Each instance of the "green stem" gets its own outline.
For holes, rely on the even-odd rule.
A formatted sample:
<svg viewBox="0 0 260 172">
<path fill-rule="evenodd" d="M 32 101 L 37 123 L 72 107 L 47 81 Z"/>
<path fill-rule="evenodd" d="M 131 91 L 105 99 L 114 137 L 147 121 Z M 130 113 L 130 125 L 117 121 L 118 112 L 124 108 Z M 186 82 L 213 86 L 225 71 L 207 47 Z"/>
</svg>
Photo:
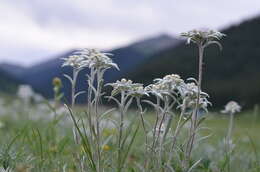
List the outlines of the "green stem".
<svg viewBox="0 0 260 172">
<path fill-rule="evenodd" d="M 140 100 L 140 99 L 138 96 L 136 99 L 138 108 L 139 108 L 141 120 L 145 135 L 145 154 L 149 153 L 148 152 L 148 131 L 146 130 L 144 117 L 143 114 L 144 113 L 142 107 Z M 148 165 L 148 159 L 146 159 L 145 162 L 145 167 L 149 166 Z"/>
</svg>

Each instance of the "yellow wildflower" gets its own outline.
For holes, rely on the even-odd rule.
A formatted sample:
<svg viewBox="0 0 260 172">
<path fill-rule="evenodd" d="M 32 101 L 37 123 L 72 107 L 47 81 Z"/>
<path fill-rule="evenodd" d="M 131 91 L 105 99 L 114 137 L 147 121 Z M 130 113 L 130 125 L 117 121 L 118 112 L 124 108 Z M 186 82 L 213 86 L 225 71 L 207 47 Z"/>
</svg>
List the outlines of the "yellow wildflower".
<svg viewBox="0 0 260 172">
<path fill-rule="evenodd" d="M 104 145 L 103 148 L 104 151 L 109 151 L 110 149 L 111 148 L 107 145 Z"/>
</svg>

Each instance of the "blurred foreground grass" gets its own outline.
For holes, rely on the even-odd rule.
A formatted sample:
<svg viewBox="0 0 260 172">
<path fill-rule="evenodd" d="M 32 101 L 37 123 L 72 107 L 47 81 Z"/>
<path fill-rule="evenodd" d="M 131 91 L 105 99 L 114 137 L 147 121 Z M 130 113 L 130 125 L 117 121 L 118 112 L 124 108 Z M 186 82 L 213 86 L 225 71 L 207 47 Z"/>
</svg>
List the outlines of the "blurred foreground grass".
<svg viewBox="0 0 260 172">
<path fill-rule="evenodd" d="M 39 107 L 35 108 L 24 105 L 22 107 L 13 105 L 13 107 L 7 111 L 2 111 L 0 117 L 0 162 L 2 167 L 7 166 L 18 169 L 16 168 L 25 168 L 34 172 L 49 171 L 63 171 L 65 167 L 67 172 L 71 172 L 76 171 L 77 158 L 76 153 L 82 153 L 82 148 L 73 142 L 72 124 L 69 115 L 64 110 L 61 115 L 54 114 L 50 115 L 51 111 L 46 111 L 47 107 Z M 241 155 L 246 154 L 251 154 L 254 156 L 258 156 L 258 150 L 260 150 L 260 114 L 256 111 L 247 111 L 239 114 L 235 116 L 235 125 L 233 139 L 235 146 L 235 152 Z M 209 113 L 203 125 L 207 129 L 201 130 L 200 135 L 205 136 L 209 135 L 211 136 L 200 143 L 200 147 L 196 154 L 203 158 L 202 154 L 203 154 L 213 148 L 217 150 L 220 143 L 226 135 L 229 120 L 229 116 L 218 113 Z M 139 129 L 138 135 L 129 158 L 129 163 L 134 162 L 142 161 L 142 155 L 144 147 L 143 143 L 144 139 L 143 130 Z M 154 121 L 154 114 L 148 112 L 145 116 L 147 121 Z M 107 156 L 114 156 L 109 153 L 114 149 L 112 144 L 104 150 L 107 151 Z M 112 135 L 116 133 L 109 129 L 102 134 L 107 135 Z M 136 115 L 138 115 L 133 110 L 129 116 L 129 120 Z M 173 124 L 172 130 L 174 130 L 174 126 Z M 242 160 L 244 157 L 240 156 Z"/>
</svg>

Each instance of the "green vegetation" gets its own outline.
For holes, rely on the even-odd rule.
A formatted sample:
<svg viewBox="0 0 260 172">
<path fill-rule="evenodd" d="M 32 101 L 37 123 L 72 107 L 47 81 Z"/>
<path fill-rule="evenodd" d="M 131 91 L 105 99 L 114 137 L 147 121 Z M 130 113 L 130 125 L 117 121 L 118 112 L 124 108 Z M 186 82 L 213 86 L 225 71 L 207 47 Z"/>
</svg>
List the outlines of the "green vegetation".
<svg viewBox="0 0 260 172">
<path fill-rule="evenodd" d="M 81 146 L 74 143 L 73 137 L 71 120 L 67 112 L 58 112 L 59 120 L 55 120 L 54 114 L 48 109 L 48 105 L 44 103 L 36 105 L 30 105 L 30 110 L 20 108 L 11 112 L 1 113 L 0 122 L 0 146 L 1 153 L 0 157 L 1 167 L 7 166 L 15 168 L 15 172 L 43 172 L 47 171 L 54 172 L 74 172 L 79 171 L 79 164 L 76 154 L 80 155 L 84 154 Z M 256 164 L 259 168 L 259 157 L 256 160 L 255 153 L 259 156 L 260 143 L 260 113 L 251 111 L 250 112 L 240 113 L 235 117 L 234 142 L 236 145 L 234 152 L 235 159 L 231 162 L 231 172 L 257 172 L 257 170 L 247 170 Z M 208 161 L 219 161 L 223 158 L 211 156 L 223 150 L 219 146 L 225 136 L 228 126 L 228 115 L 213 114 L 209 114 L 203 126 L 211 128 L 202 132 L 201 135 L 206 135 L 211 134 L 211 136 L 199 144 L 202 148 L 196 149 L 197 153 L 193 156 L 202 158 L 204 163 L 200 166 L 206 165 Z M 144 140 L 144 133 L 140 127 L 136 139 L 133 144 L 132 149 L 127 160 L 127 165 L 134 168 L 136 164 L 143 162 Z M 114 145 L 109 144 L 109 147 L 106 148 L 106 155 L 111 158 L 115 156 L 113 152 L 116 148 Z M 102 133 L 106 136 L 111 136 L 116 134 L 116 130 L 112 128 L 108 128 Z M 154 114 L 150 112 L 145 114 L 146 121 L 154 121 Z M 133 115 L 136 115 L 137 111 L 131 111 L 127 117 L 131 119 Z M 11 109 L 11 105 L 4 109 Z M 23 106 L 22 102 L 19 106 Z M 132 171 L 130 169 L 125 171 Z M 81 110 L 83 107 L 79 107 Z"/>
</svg>

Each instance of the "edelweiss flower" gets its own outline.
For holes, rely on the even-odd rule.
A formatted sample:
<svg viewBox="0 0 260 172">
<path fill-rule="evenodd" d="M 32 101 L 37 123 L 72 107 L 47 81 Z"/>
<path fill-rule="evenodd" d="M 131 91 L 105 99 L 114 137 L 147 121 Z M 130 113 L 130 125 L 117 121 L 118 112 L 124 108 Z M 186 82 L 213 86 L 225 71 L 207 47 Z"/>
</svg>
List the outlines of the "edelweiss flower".
<svg viewBox="0 0 260 172">
<path fill-rule="evenodd" d="M 113 91 L 112 91 L 111 95 L 114 96 L 123 91 L 128 91 L 132 86 L 133 82 L 131 80 L 127 80 L 123 78 L 124 79 L 119 80 L 121 81 L 118 80 L 114 83 L 110 83 L 106 85 L 109 85 L 113 87 Z"/>
<path fill-rule="evenodd" d="M 177 87 L 184 83 L 184 82 L 179 75 L 175 74 L 170 74 L 172 75 L 167 75 L 162 79 L 155 79 L 155 80 L 157 83 L 165 85 L 165 88 L 169 89 L 167 90 L 172 90 L 177 89 Z"/>
<path fill-rule="evenodd" d="M 107 69 L 113 67 L 119 70 L 117 64 L 113 63 L 112 59 L 108 57 L 109 53 L 103 53 L 95 49 L 88 49 L 84 48 L 86 49 L 80 49 L 74 52 L 73 55 L 72 55 L 67 58 L 63 58 L 63 60 L 65 60 L 64 64 L 61 66 L 71 66 L 78 69 L 85 67 L 91 68 L 102 69 Z"/>
<path fill-rule="evenodd" d="M 238 103 L 234 101 L 231 101 L 227 103 L 224 110 L 220 111 L 223 113 L 226 113 L 233 114 L 237 112 L 240 112 L 241 111 L 241 107 Z"/>
<path fill-rule="evenodd" d="M 116 83 L 112 83 L 106 84 L 111 86 L 113 87 L 113 91 L 112 91 L 111 95 L 114 96 L 121 92 L 126 92 L 130 95 L 135 97 L 139 97 L 144 95 L 148 95 L 145 88 L 143 88 L 143 85 L 138 83 L 134 83 L 130 80 L 127 80 L 123 78 L 123 79 L 120 80 L 122 81 L 116 81 Z"/>
<path fill-rule="evenodd" d="M 206 99 L 208 98 L 200 98 L 199 101 L 198 107 L 199 109 L 204 111 L 207 112 L 207 108 L 209 104 L 210 105 L 212 104 Z M 188 97 L 185 99 L 186 107 L 191 110 L 196 108 L 197 100 L 195 99 L 191 99 Z"/>
<path fill-rule="evenodd" d="M 154 84 L 151 84 L 146 87 L 147 92 L 151 94 L 160 98 L 161 99 L 163 99 L 163 97 L 169 95 L 167 96 L 171 95 L 171 94 L 167 88 L 166 88 L 164 84 L 158 83 Z"/>
<path fill-rule="evenodd" d="M 134 97 L 150 96 L 149 95 L 147 92 L 146 88 L 144 88 L 142 84 L 140 84 L 136 86 L 132 86 L 132 87 L 129 91 L 129 95 L 133 96 Z"/>
<path fill-rule="evenodd" d="M 187 43 L 189 44 L 190 42 L 197 43 L 207 44 L 208 43 L 219 43 L 216 41 L 219 41 L 222 37 L 226 36 L 226 35 L 217 31 L 211 30 L 200 31 L 198 30 L 193 30 L 188 32 L 182 33 L 181 32 L 181 36 L 188 38 L 187 39 Z"/>
<path fill-rule="evenodd" d="M 113 67 L 119 70 L 118 66 L 114 63 L 113 63 L 112 59 L 108 57 L 108 55 L 112 55 L 113 54 L 106 53 L 102 53 L 94 49 L 89 50 L 90 52 L 89 61 L 90 59 L 89 68 L 93 67 L 98 68 L 104 68 L 104 69 Z"/>
<path fill-rule="evenodd" d="M 162 100 L 164 96 L 169 95 L 177 90 L 179 90 L 179 86 L 180 88 L 184 83 L 184 82 L 179 75 L 173 74 L 169 75 L 166 75 L 164 78 L 160 79 L 155 79 L 155 84 L 150 84 L 152 85 L 147 86 L 147 91 L 152 94 L 161 98 Z"/>
<path fill-rule="evenodd" d="M 22 99 L 27 99 L 27 100 L 33 97 L 34 96 L 34 92 L 31 86 L 27 85 L 20 85 L 18 89 L 17 95 Z"/>
<path fill-rule="evenodd" d="M 194 82 L 190 82 L 192 83 L 189 83 L 182 85 L 180 93 L 181 93 L 182 97 L 190 97 L 192 99 L 197 99 L 198 93 L 198 87 Z M 206 98 L 210 96 L 207 93 L 200 91 L 200 97 L 202 98 Z"/>
<path fill-rule="evenodd" d="M 183 99 L 183 104 L 180 106 L 183 107 L 185 106 L 188 110 L 192 110 L 192 109 L 196 108 L 197 101 L 198 95 L 198 89 L 197 85 L 193 82 L 189 83 L 188 83 L 182 86 L 180 93 Z M 198 107 L 201 110 L 205 112 L 207 112 L 207 109 L 208 105 L 211 105 L 207 98 L 209 97 L 207 93 L 200 91 L 200 97 Z"/>
<path fill-rule="evenodd" d="M 66 66 L 70 66 L 74 68 L 79 69 L 85 66 L 83 64 L 84 59 L 80 56 L 76 55 L 72 55 L 67 58 L 61 58 L 65 61 L 62 65 L 62 67 Z"/>
</svg>

